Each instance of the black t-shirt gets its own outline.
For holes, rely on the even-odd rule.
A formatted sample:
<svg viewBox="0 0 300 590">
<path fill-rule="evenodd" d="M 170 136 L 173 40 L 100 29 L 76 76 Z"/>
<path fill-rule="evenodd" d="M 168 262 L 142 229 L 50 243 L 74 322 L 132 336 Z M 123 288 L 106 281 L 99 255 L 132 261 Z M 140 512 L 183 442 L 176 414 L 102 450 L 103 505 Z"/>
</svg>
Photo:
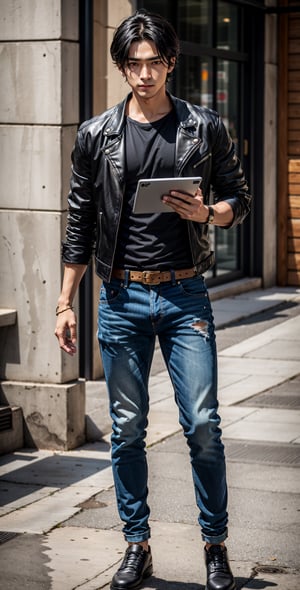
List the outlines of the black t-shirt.
<svg viewBox="0 0 300 590">
<path fill-rule="evenodd" d="M 175 168 L 175 147 L 177 126 L 176 113 L 172 111 L 156 122 L 150 123 L 141 123 L 127 117 L 125 131 L 126 161 L 126 183 L 122 213 L 114 263 L 115 268 L 142 269 L 158 269 L 162 270 L 192 267 L 192 259 L 189 245 L 187 223 L 175 213 L 145 214 L 133 214 L 132 210 L 137 181 L 142 178 L 154 178 L 173 177 Z"/>
</svg>

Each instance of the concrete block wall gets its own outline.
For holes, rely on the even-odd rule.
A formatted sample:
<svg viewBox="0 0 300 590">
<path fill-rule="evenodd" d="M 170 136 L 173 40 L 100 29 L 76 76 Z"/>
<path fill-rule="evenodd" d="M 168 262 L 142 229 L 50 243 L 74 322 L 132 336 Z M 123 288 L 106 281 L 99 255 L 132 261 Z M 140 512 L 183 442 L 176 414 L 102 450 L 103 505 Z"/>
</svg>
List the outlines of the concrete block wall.
<svg viewBox="0 0 300 590">
<path fill-rule="evenodd" d="M 112 106 L 124 98 L 128 93 L 130 89 L 118 69 L 112 64 L 109 50 L 107 54 L 108 64 L 108 76 L 107 103 L 108 107 Z M 121 0 L 118 2 L 108 2 L 108 33 L 107 37 L 108 47 L 109 48 L 112 41 L 114 30 L 121 22 L 125 18 L 134 12 L 136 3 L 134 1 L 126 0 Z"/>
<path fill-rule="evenodd" d="M 55 449 L 68 450 L 76 447 L 84 441 L 83 434 L 85 430 L 85 386 L 83 381 L 79 381 L 60 385 L 52 384 L 5 381 L 2 385 L 2 391 L 6 398 L 10 400 L 10 405 L 16 407 L 22 407 L 24 423 L 23 432 L 25 447 L 36 447 L 46 449 Z"/>
<path fill-rule="evenodd" d="M 94 0 L 94 113 L 97 114 L 119 102 L 128 94 L 129 88 L 116 67 L 112 63 L 109 49 L 115 28 L 120 24 L 123 19 L 131 15 L 136 9 L 136 4 L 135 0 Z M 102 51 L 104 46 L 107 51 Z"/>
<path fill-rule="evenodd" d="M 61 241 L 64 237 L 70 172 L 70 156 L 79 120 L 79 0 L 0 0 L 0 65 L 2 76 L 0 91 L 0 140 L 2 148 L 0 163 L 0 221 L 2 277 L 0 284 L 0 308 L 17 309 L 17 323 L 0 331 L 0 403 L 20 404 L 25 420 L 25 443 L 43 448 L 72 448 L 84 441 L 85 390 L 83 381 L 78 380 L 78 358 L 65 355 L 59 350 L 54 335 L 55 317 L 54 313 L 63 273 L 60 257 Z M 109 47 L 115 27 L 135 9 L 135 2 L 128 0 L 94 0 L 94 114 L 102 111 L 126 96 L 128 88 L 110 59 Z M 94 347 L 95 365 L 95 379 L 103 374 L 95 335 Z M 94 306 L 95 334 L 99 284 L 95 279 L 94 288 Z"/>
<path fill-rule="evenodd" d="M 38 416 L 39 425 L 43 419 L 46 430 L 53 428 L 49 416 L 62 415 L 67 424 L 69 417 L 78 412 L 84 413 L 84 397 L 80 384 L 81 393 L 75 405 L 69 384 L 61 389 L 60 385 L 71 381 L 76 386 L 78 379 L 78 359 L 69 357 L 59 350 L 54 336 L 55 308 L 62 278 L 62 269 L 60 257 L 61 243 L 65 230 L 67 197 L 70 172 L 70 155 L 79 119 L 79 67 L 78 0 L 0 0 L 0 59 L 1 79 L 0 94 L 0 139 L 1 143 L 0 176 L 0 216 L 1 258 L 0 307 L 17 309 L 17 324 L 0 333 L 1 358 L 0 365 L 1 392 L 0 401 L 14 402 L 9 393 L 17 387 L 19 394 L 18 399 L 24 414 L 32 417 L 33 443 L 38 446 L 51 444 L 51 436 L 41 441 L 33 418 Z M 84 440 L 84 429 L 82 419 L 71 421 L 77 432 L 71 436 L 67 428 L 61 428 L 60 444 L 64 448 L 70 448 Z M 43 410 L 49 385 L 61 393 L 54 403 L 50 397 L 47 412 Z M 35 411 L 40 399 L 40 411 Z M 15 386 L 8 387 L 11 381 Z"/>
</svg>

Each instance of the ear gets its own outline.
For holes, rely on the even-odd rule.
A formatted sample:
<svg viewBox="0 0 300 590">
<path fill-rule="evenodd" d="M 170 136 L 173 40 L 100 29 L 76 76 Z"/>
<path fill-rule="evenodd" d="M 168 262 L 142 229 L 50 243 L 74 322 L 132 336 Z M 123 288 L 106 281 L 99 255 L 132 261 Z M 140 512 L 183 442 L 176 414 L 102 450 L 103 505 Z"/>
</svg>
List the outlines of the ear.
<svg viewBox="0 0 300 590">
<path fill-rule="evenodd" d="M 174 57 L 173 56 L 170 60 L 170 65 L 168 67 L 168 71 L 169 75 L 174 69 L 176 64 L 176 58 Z"/>
</svg>

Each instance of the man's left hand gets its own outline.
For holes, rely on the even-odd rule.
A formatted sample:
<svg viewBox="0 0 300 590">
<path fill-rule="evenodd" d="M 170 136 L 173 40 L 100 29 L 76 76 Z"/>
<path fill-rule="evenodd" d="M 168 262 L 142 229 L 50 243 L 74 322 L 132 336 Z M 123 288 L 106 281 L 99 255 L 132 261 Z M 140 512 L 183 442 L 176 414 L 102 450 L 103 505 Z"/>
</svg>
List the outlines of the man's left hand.
<svg viewBox="0 0 300 590">
<path fill-rule="evenodd" d="M 208 206 L 203 204 L 203 197 L 202 192 L 200 188 L 198 188 L 194 196 L 184 193 L 177 191 L 171 191 L 170 194 L 163 196 L 163 202 L 172 208 L 181 218 L 201 223 L 206 223 L 208 216 Z"/>
</svg>

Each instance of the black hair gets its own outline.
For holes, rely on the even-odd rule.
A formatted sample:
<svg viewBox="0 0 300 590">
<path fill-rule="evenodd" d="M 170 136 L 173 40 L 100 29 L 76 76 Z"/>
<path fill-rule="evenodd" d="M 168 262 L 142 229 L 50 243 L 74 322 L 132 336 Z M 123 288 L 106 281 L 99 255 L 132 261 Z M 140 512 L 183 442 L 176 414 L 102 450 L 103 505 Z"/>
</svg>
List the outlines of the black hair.
<svg viewBox="0 0 300 590">
<path fill-rule="evenodd" d="M 111 56 L 114 63 L 123 71 L 127 64 L 129 51 L 130 47 L 133 42 L 150 41 L 155 44 L 160 59 L 169 66 L 176 60 L 179 54 L 179 39 L 172 25 L 163 17 L 157 14 L 144 11 L 139 11 L 127 18 L 119 25 L 114 34 L 110 49 Z"/>
</svg>

